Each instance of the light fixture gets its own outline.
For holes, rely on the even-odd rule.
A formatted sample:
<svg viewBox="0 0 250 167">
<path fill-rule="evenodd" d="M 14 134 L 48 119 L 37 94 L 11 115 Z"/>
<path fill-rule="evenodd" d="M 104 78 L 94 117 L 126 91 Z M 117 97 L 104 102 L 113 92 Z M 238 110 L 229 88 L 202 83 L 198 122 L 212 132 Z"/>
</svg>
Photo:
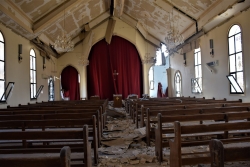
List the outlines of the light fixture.
<svg viewBox="0 0 250 167">
<path fill-rule="evenodd" d="M 142 64 L 152 64 L 150 63 L 155 64 L 156 63 L 156 59 L 153 57 L 151 57 L 149 52 L 148 51 L 148 40 L 147 42 L 145 38 L 145 55 L 143 61 L 142 59 Z M 148 16 L 145 12 L 144 15 L 146 18 L 146 22 L 145 20 L 146 26 L 146 30 L 148 33 L 147 19 L 149 16 L 149 14 Z"/>
<path fill-rule="evenodd" d="M 173 8 L 172 7 L 172 12 L 169 13 L 169 17 L 170 29 L 168 32 L 166 37 L 165 38 L 167 50 L 170 54 L 170 50 L 176 49 L 175 48 L 175 47 L 183 43 L 184 43 L 184 39 L 182 35 L 180 34 L 178 29 L 179 25 L 178 23 L 178 19 L 175 19 L 174 16 Z"/>
<path fill-rule="evenodd" d="M 22 54 L 22 44 L 19 44 L 18 47 L 18 53 L 19 53 L 18 57 L 18 61 L 21 62 L 22 60 L 22 56 L 19 54 Z"/>
<path fill-rule="evenodd" d="M 54 48 L 55 49 L 59 52 L 69 52 L 74 50 L 74 44 L 72 40 L 71 42 L 71 38 L 69 34 L 66 34 L 65 27 L 65 6 L 64 7 L 64 15 L 63 26 L 63 30 L 61 36 L 59 34 L 56 40 L 55 39 Z M 65 4 L 65 3 L 64 1 L 64 6 Z"/>
</svg>

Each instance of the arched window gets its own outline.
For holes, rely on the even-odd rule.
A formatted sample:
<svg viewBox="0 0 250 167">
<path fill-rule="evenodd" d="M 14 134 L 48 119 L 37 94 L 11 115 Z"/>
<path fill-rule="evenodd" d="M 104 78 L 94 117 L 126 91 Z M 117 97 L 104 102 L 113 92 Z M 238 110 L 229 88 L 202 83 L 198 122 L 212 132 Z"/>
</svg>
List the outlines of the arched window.
<svg viewBox="0 0 250 167">
<path fill-rule="evenodd" d="M 192 89 L 192 93 L 202 93 L 202 73 L 201 58 L 201 52 L 200 48 L 198 48 L 194 50 L 194 57 L 195 63 L 194 61 L 195 67 L 195 78 L 193 78 L 191 79 Z"/>
<path fill-rule="evenodd" d="M 48 80 L 48 89 L 49 93 L 48 91 L 49 96 L 49 98 L 48 96 L 49 101 L 54 101 L 55 100 L 54 91 L 54 81 L 51 75 L 50 78 Z"/>
<path fill-rule="evenodd" d="M 175 75 L 175 79 L 174 77 L 175 81 L 175 87 L 176 97 L 181 97 L 182 92 L 181 91 L 181 75 L 179 71 L 177 71 Z"/>
<path fill-rule="evenodd" d="M 36 99 L 36 87 L 37 83 L 36 76 L 36 55 L 34 49 L 31 49 L 30 52 L 30 88 L 31 92 L 30 97 L 32 99 Z"/>
<path fill-rule="evenodd" d="M 0 98 L 2 98 L 1 101 L 5 101 L 5 97 L 2 97 L 5 90 L 5 43 L 3 35 L 1 31 L 0 32 Z"/>
<path fill-rule="evenodd" d="M 229 57 L 229 77 L 227 77 L 232 79 L 229 79 L 231 84 L 230 89 L 230 93 L 233 94 L 244 94 L 244 81 L 243 62 L 242 44 L 241 35 L 241 29 L 239 25 L 233 25 L 230 30 L 228 35 L 228 39 Z"/>
</svg>

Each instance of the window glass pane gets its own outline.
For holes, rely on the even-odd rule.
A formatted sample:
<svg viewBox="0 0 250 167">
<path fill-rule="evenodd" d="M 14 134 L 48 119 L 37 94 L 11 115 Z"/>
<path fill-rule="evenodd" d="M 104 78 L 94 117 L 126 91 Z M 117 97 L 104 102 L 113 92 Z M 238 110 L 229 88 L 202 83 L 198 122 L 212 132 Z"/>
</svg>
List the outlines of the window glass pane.
<svg viewBox="0 0 250 167">
<path fill-rule="evenodd" d="M 236 92 L 233 86 L 231 84 L 231 92 L 234 93 Z"/>
<path fill-rule="evenodd" d="M 239 85 L 244 92 L 244 85 L 243 72 L 238 72 L 237 75 L 237 79 L 236 79 Z"/>
<path fill-rule="evenodd" d="M 235 36 L 235 42 L 236 48 L 236 52 L 241 52 L 242 50 L 241 38 L 241 34 L 239 34 Z"/>
<path fill-rule="evenodd" d="M 237 25 L 233 25 L 235 26 L 232 26 L 229 32 L 229 37 L 237 33 L 241 32 L 241 30 L 239 26 Z"/>
<path fill-rule="evenodd" d="M 34 91 L 33 84 L 29 85 L 31 86 L 31 98 L 33 98 L 33 91 L 34 93 L 33 89 Z"/>
<path fill-rule="evenodd" d="M 198 49 L 195 49 L 195 53 L 200 51 L 200 48 L 196 48 Z"/>
<path fill-rule="evenodd" d="M 36 82 L 36 73 L 37 72 L 33 71 L 33 80 L 35 84 Z"/>
<path fill-rule="evenodd" d="M 33 63 L 32 62 L 33 60 L 31 55 L 30 57 L 30 69 L 33 69 L 32 65 Z"/>
<path fill-rule="evenodd" d="M 176 90 L 179 91 L 180 89 L 180 84 L 178 83 L 176 83 Z"/>
<path fill-rule="evenodd" d="M 198 59 L 197 61 L 198 57 L 197 59 L 197 53 L 195 53 L 195 65 L 199 64 L 198 63 Z"/>
<path fill-rule="evenodd" d="M 0 60 L 4 61 L 4 43 L 1 43 L 0 41 Z"/>
<path fill-rule="evenodd" d="M 33 74 L 33 70 L 30 70 L 30 82 L 33 83 L 34 83 Z"/>
<path fill-rule="evenodd" d="M 0 79 L 4 80 L 5 79 L 4 76 L 4 71 L 5 73 L 4 68 L 4 62 L 1 62 L 0 60 Z"/>
<path fill-rule="evenodd" d="M 35 53 L 33 49 L 30 50 L 30 55 L 35 57 Z"/>
<path fill-rule="evenodd" d="M 243 64 L 242 57 L 242 53 L 238 53 L 236 56 L 236 63 L 237 71 L 242 71 L 243 69 Z"/>
<path fill-rule="evenodd" d="M 202 77 L 202 74 L 201 65 L 199 65 L 199 72 L 198 77 Z"/>
<path fill-rule="evenodd" d="M 33 58 L 33 68 L 35 71 L 36 67 L 36 58 Z"/>
<path fill-rule="evenodd" d="M 235 47 L 234 49 L 235 46 L 234 41 L 234 37 L 230 37 L 232 38 L 229 38 L 229 54 L 231 54 L 235 53 Z"/>
<path fill-rule="evenodd" d="M 4 42 L 3 36 L 1 32 L 0 33 L 0 41 L 3 41 Z"/>
<path fill-rule="evenodd" d="M 236 68 L 235 70 L 235 56 L 233 55 L 229 57 L 230 59 L 230 72 L 235 72 Z"/>
<path fill-rule="evenodd" d="M 0 81 L 0 98 L 1 98 L 4 92 L 5 88 L 5 81 Z M 4 96 L 2 100 L 5 100 Z"/>
<path fill-rule="evenodd" d="M 36 94 L 36 84 L 33 84 L 34 92 L 34 98 Z"/>
<path fill-rule="evenodd" d="M 199 77 L 198 74 L 199 67 L 197 66 L 195 66 L 195 78 Z"/>
<path fill-rule="evenodd" d="M 198 52 L 198 57 L 197 55 L 198 59 L 197 57 L 198 61 L 198 62 L 196 63 L 201 64 L 201 52 Z"/>
</svg>

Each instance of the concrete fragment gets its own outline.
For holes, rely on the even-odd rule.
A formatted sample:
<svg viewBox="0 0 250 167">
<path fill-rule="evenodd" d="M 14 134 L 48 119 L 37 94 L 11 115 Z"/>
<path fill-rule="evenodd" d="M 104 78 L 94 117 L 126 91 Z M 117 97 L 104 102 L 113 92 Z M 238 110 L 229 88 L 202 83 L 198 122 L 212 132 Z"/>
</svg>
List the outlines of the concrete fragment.
<svg viewBox="0 0 250 167">
<path fill-rule="evenodd" d="M 146 163 L 146 159 L 142 158 L 141 157 L 140 162 L 141 164 L 145 164 Z"/>
<path fill-rule="evenodd" d="M 133 160 L 131 161 L 130 162 L 131 165 L 139 164 L 140 161 L 138 160 Z"/>
</svg>

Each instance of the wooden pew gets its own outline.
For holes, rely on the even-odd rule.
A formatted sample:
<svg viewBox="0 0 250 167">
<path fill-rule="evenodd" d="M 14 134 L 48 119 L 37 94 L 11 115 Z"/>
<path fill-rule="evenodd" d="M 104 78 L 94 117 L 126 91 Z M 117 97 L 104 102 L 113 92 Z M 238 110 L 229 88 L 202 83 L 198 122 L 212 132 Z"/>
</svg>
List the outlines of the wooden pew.
<svg viewBox="0 0 250 167">
<path fill-rule="evenodd" d="M 248 106 L 224 107 L 216 107 L 218 105 L 216 105 L 214 106 L 216 108 L 212 108 L 213 106 L 212 106 L 210 105 L 211 108 L 201 108 L 187 109 L 167 110 L 151 110 L 147 109 L 146 130 L 146 142 L 149 147 L 150 143 L 150 138 L 155 138 L 155 130 L 153 126 L 151 129 L 151 124 L 155 124 L 158 122 L 156 118 L 159 112 L 164 118 L 166 117 L 166 119 L 162 119 L 162 123 L 169 123 L 173 122 L 173 120 L 170 121 L 167 119 L 167 115 L 168 117 L 175 116 L 177 117 L 173 117 L 171 118 L 175 118 L 174 122 L 175 121 L 178 121 L 178 118 L 183 116 L 184 115 L 210 114 L 213 113 L 221 113 L 238 112 L 238 113 L 246 111 L 250 111 L 250 109 Z"/>
<path fill-rule="evenodd" d="M 93 115 L 95 115 L 97 119 L 97 126 L 98 142 L 98 146 L 100 146 L 100 140 L 103 133 L 102 120 L 98 110 L 82 110 L 84 109 L 78 110 L 67 110 L 61 109 L 63 110 L 31 110 L 27 111 L 23 110 L 5 111 L 0 112 L 0 121 L 9 120 L 35 120 L 54 119 L 73 119 L 88 118 L 92 118 Z"/>
<path fill-rule="evenodd" d="M 82 144 L 78 151 L 80 151 L 84 153 L 84 157 L 82 157 L 82 159 L 84 166 L 88 167 L 92 166 L 91 155 L 91 151 L 90 144 L 88 140 L 89 139 L 88 135 L 89 135 L 88 129 L 88 125 L 84 125 L 82 130 L 67 130 L 61 131 L 63 130 L 45 131 L 8 131 L 0 132 L 0 141 L 17 140 L 17 141 L 22 140 L 35 140 L 39 141 L 46 140 L 52 140 L 73 139 L 81 139 L 82 143 Z M 46 152 L 50 153 L 54 152 L 56 153 L 59 151 L 57 147 L 53 148 L 53 144 L 51 147 L 46 148 Z M 33 145 L 33 148 L 29 148 L 28 150 L 34 149 L 35 150 L 39 153 L 39 149 L 36 149 Z M 12 151 L 10 152 L 15 152 L 15 150 L 21 149 L 19 148 L 18 148 L 14 149 L 14 148 L 10 150 Z M 24 147 L 21 151 L 25 154 L 25 149 Z M 71 158 L 71 162 L 75 160 Z M 69 145 L 71 147 L 71 151 L 73 151 L 72 147 Z M 44 154 L 44 149 L 43 152 Z"/>
<path fill-rule="evenodd" d="M 186 105 L 188 104 L 178 105 L 160 105 L 162 106 L 156 105 L 158 106 L 152 105 L 142 105 L 141 108 L 141 112 L 140 119 L 136 122 L 140 121 L 140 127 L 142 127 L 146 126 L 146 122 L 143 120 L 148 117 L 147 116 L 146 112 L 148 108 L 149 109 L 151 113 L 151 111 L 165 110 L 172 110 L 189 109 L 198 109 L 207 108 L 224 107 L 228 107 L 245 106 L 250 106 L 250 103 L 215 103 L 211 104 L 192 104 Z M 159 113 L 155 112 L 156 114 L 151 115 L 154 116 L 155 116 Z"/>
<path fill-rule="evenodd" d="M 199 152 L 200 157 L 199 155 L 198 157 L 198 153 L 190 153 L 188 157 L 182 157 L 182 155 L 181 148 L 187 146 L 193 146 L 208 145 L 210 141 L 210 140 L 206 139 L 202 140 L 192 140 L 182 141 L 182 137 L 190 135 L 194 137 L 197 137 L 203 135 L 207 136 L 212 134 L 208 134 L 210 133 L 219 134 L 221 133 L 226 135 L 224 135 L 225 138 L 220 140 L 224 143 L 246 142 L 250 142 L 250 137 L 238 137 L 228 138 L 228 133 L 232 134 L 249 133 L 250 131 L 250 122 L 240 122 L 220 123 L 216 124 L 196 125 L 190 125 L 182 126 L 181 127 L 180 122 L 176 121 L 174 124 L 174 138 L 169 140 L 170 150 L 170 167 L 180 167 L 183 165 L 191 165 L 203 163 L 210 163 L 210 159 L 211 159 L 207 151 L 203 152 Z"/>
<path fill-rule="evenodd" d="M 193 120 L 194 121 L 196 121 L 196 124 L 206 120 L 210 121 L 211 120 L 220 120 L 226 122 L 230 121 L 239 120 L 249 119 L 250 117 L 250 112 L 232 112 L 230 113 L 222 113 L 202 114 L 187 115 L 169 116 L 164 116 L 163 117 L 161 113 L 158 114 L 158 123 L 156 128 L 155 129 L 155 140 L 156 138 L 155 144 L 156 142 L 155 148 L 156 154 L 159 161 L 162 162 L 163 157 L 162 152 L 162 148 L 165 147 L 169 147 L 169 143 L 168 142 L 164 142 L 163 143 L 164 139 L 168 139 L 172 137 L 170 136 L 173 135 L 174 131 L 173 127 L 163 128 L 162 124 L 165 123 L 172 123 L 176 121 L 183 122 L 191 122 L 188 124 L 194 124 Z M 170 137 L 165 138 L 163 137 L 162 136 L 166 134 Z"/>
<path fill-rule="evenodd" d="M 138 122 L 141 116 L 145 114 L 141 113 L 144 112 L 140 110 L 142 106 L 164 106 L 173 106 L 173 107 L 177 105 L 185 105 L 185 106 L 198 104 L 199 105 L 206 104 L 223 103 L 242 103 L 242 101 L 241 99 L 233 101 L 218 100 L 214 100 L 206 99 L 208 100 L 203 100 L 199 102 L 195 101 L 187 101 L 175 102 L 179 100 L 171 101 L 166 100 L 164 101 L 154 101 L 156 102 L 148 101 L 143 101 L 133 102 L 136 103 L 132 105 L 132 114 L 133 122 L 136 123 L 136 127 L 138 128 Z"/>
<path fill-rule="evenodd" d="M 40 167 L 71 167 L 71 162 L 70 164 L 71 156 L 71 152 L 70 147 L 66 146 L 64 146 L 60 151 L 60 155 L 56 154 L 11 154 L 1 155 L 0 153 L 0 161 L 1 167 L 35 167 L 33 166 Z"/>
<path fill-rule="evenodd" d="M 216 139 L 212 139 L 209 143 L 209 147 L 211 160 L 211 167 L 224 167 L 224 163 L 227 162 L 239 161 L 250 160 L 250 145 L 248 144 L 247 146 L 235 147 L 224 148 L 223 144 L 220 140 Z"/>
<path fill-rule="evenodd" d="M 63 130 L 74 129 L 78 129 L 84 125 L 88 125 L 90 127 L 89 130 L 89 140 L 92 141 L 92 145 L 94 153 L 94 159 L 96 164 L 98 160 L 98 149 L 99 143 L 97 133 L 96 122 L 96 118 L 94 114 L 91 118 L 75 119 L 70 119 L 50 120 L 18 120 L 12 121 L 14 120 L 8 121 L 1 121 L 0 124 L 0 131 L 6 130 L 13 131 L 28 131 L 37 130 L 44 131 Z M 21 147 L 27 147 L 32 146 L 32 142 L 23 140 L 20 146 Z M 49 141 L 48 141 L 44 143 L 45 146 L 40 146 L 44 148 L 48 145 L 49 145 Z M 71 142 L 71 140 L 67 140 L 67 142 Z M 65 140 L 62 142 L 66 142 Z"/>
</svg>

